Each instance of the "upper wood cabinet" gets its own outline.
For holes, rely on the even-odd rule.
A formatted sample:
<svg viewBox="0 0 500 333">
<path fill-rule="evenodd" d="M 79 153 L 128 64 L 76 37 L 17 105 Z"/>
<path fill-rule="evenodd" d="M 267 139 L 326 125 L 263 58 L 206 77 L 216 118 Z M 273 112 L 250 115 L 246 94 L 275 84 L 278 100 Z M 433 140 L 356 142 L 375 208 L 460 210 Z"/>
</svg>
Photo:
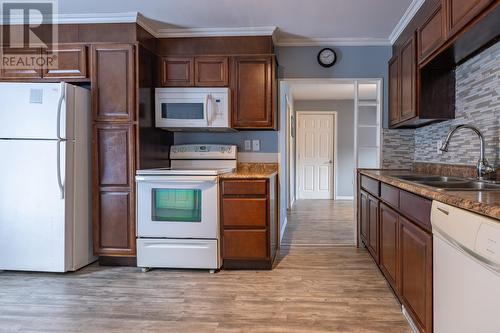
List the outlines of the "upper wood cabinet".
<svg viewBox="0 0 500 333">
<path fill-rule="evenodd" d="M 417 30 L 418 52 L 418 56 L 419 62 L 423 61 L 428 56 L 439 47 L 443 44 L 446 38 L 446 20 L 445 11 L 441 2 L 438 2 L 435 9 L 434 9 L 429 17 L 419 26 Z"/>
<path fill-rule="evenodd" d="M 399 58 L 400 66 L 400 109 L 399 120 L 404 121 L 414 117 L 417 115 L 416 102 L 416 67 L 415 38 L 413 34 L 403 45 L 401 49 Z"/>
<path fill-rule="evenodd" d="M 31 63 L 25 65 L 27 66 L 10 66 L 6 67 L 2 66 L 0 70 L 0 79 L 36 79 L 42 77 L 42 69 L 40 65 L 39 67 L 35 61 Z M 1 48 L 2 55 L 7 57 L 10 53 L 13 57 L 22 56 L 28 56 L 26 57 L 34 56 L 38 57 L 42 55 L 42 49 L 37 48 L 35 49 L 30 49 L 26 48 L 22 49 Z"/>
<path fill-rule="evenodd" d="M 97 44 L 92 46 L 92 92 L 94 119 L 98 121 L 134 121 L 135 117 L 136 103 L 136 85 L 135 54 L 134 45 L 130 44 Z"/>
<path fill-rule="evenodd" d="M 222 56 L 201 56 L 199 57 L 195 57 L 195 69 L 194 74 L 195 82 L 195 86 L 199 86 L 201 87 L 205 86 L 210 87 L 221 87 L 228 86 L 229 76 L 228 57 Z"/>
<path fill-rule="evenodd" d="M 194 78 L 194 57 L 163 57 L 161 60 L 161 82 L 162 86 L 179 87 L 190 86 L 194 86 L 195 79 Z"/>
<path fill-rule="evenodd" d="M 52 47 L 51 49 L 47 51 L 47 54 L 56 56 L 57 66 L 54 67 L 50 66 L 43 67 L 43 78 L 64 79 L 74 78 L 81 79 L 88 78 L 87 71 L 87 49 L 86 45 L 78 44 L 61 44 Z"/>
<path fill-rule="evenodd" d="M 184 57 L 170 57 L 163 57 L 161 61 L 161 85 L 168 87 L 221 87 L 228 86 L 229 78 L 229 61 L 227 56 L 206 56 Z"/>
<path fill-rule="evenodd" d="M 448 32 L 448 37 L 452 37 L 471 20 L 490 4 L 495 0 L 443 0 L 448 16 L 447 24 Z"/>
<path fill-rule="evenodd" d="M 400 76 L 399 73 L 400 69 L 399 62 L 399 56 L 395 55 L 389 62 L 389 122 L 391 125 L 399 122 L 400 116 L 400 97 L 399 80 Z"/>
<path fill-rule="evenodd" d="M 238 129 L 276 129 L 275 110 L 276 89 L 275 76 L 275 63 L 274 56 L 238 56 L 233 58 L 231 84 L 233 95 L 232 127 Z"/>
</svg>

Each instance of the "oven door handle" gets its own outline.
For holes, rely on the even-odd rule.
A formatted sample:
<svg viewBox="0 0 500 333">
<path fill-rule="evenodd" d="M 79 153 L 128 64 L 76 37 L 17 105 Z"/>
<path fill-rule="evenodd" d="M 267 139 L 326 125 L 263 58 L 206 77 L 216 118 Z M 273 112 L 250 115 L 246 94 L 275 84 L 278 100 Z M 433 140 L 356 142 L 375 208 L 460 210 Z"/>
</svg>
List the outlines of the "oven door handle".
<svg viewBox="0 0 500 333">
<path fill-rule="evenodd" d="M 207 176 L 202 177 L 192 176 L 188 177 L 176 176 L 136 176 L 136 182 L 147 183 L 188 183 L 192 184 L 211 183 L 217 183 L 218 178 L 216 176 L 212 177 L 205 177 Z"/>
</svg>

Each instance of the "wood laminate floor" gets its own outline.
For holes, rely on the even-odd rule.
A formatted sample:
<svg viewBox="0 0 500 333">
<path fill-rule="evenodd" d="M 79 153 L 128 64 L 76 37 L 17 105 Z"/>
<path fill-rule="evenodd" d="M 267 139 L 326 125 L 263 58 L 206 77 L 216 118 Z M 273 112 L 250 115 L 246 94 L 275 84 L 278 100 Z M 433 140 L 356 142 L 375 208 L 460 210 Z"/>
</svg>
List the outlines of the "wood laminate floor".
<svg viewBox="0 0 500 333">
<path fill-rule="evenodd" d="M 287 235 L 289 245 L 283 247 L 276 268 L 271 271 L 224 271 L 211 275 L 205 271 L 183 270 L 154 270 L 142 274 L 137 268 L 125 267 L 114 268 L 92 265 L 77 272 L 63 275 L 53 274 L 10 272 L 0 272 L 0 332 L 158 332 L 221 333 L 252 332 L 357 332 L 380 332 L 387 333 L 410 332 L 399 306 L 382 276 L 365 250 L 349 246 L 294 246 L 294 238 L 301 242 L 301 235 L 308 235 L 297 223 L 301 223 L 301 219 L 291 219 Z M 330 216 L 337 216 L 334 211 L 343 205 L 327 203 L 322 210 L 330 210 Z M 298 216 L 303 205 L 295 207 Z M 310 211 L 311 219 L 316 215 L 316 211 Z"/>
</svg>

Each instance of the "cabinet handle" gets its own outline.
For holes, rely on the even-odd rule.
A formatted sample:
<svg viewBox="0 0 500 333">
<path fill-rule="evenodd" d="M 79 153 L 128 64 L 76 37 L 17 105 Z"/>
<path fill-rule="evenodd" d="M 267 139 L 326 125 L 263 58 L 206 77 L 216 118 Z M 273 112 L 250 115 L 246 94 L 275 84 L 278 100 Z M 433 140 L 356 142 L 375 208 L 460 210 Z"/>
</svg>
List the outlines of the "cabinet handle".
<svg viewBox="0 0 500 333">
<path fill-rule="evenodd" d="M 438 210 L 446 215 L 449 215 L 449 212 L 444 209 L 443 209 L 439 207 L 437 207 Z"/>
</svg>

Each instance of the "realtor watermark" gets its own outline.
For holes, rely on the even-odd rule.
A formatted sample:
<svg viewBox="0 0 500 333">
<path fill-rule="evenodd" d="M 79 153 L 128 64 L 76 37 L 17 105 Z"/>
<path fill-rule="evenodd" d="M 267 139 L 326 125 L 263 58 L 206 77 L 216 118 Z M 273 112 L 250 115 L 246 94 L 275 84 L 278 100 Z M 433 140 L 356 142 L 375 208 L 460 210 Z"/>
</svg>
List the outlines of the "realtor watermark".
<svg viewBox="0 0 500 333">
<path fill-rule="evenodd" d="M 0 52 L 0 69 L 7 71 L 11 70 L 18 71 L 38 71 L 57 68 L 58 64 L 57 55 L 51 52 L 52 45 L 56 45 L 58 40 L 58 27 L 55 21 L 58 5 L 57 0 L 0 0 L 1 19 L 0 40 L 1 49 Z"/>
</svg>

